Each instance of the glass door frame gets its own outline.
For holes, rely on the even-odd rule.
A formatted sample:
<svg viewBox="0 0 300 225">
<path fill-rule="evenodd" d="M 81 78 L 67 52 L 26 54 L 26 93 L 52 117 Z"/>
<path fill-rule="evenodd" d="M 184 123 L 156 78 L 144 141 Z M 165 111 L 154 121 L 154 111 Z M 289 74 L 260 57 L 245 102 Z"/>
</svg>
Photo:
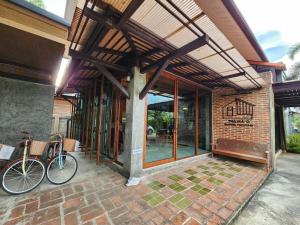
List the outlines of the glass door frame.
<svg viewBox="0 0 300 225">
<path fill-rule="evenodd" d="M 147 113 L 147 98 L 146 98 L 144 107 L 145 111 L 144 120 L 144 134 L 143 157 L 143 168 L 148 168 L 164 164 L 171 162 L 188 158 L 193 157 L 198 155 L 198 144 L 199 146 L 198 139 L 198 124 L 199 120 L 198 116 L 199 112 L 198 105 L 199 107 L 198 100 L 198 90 L 202 89 L 201 85 L 189 80 L 170 73 L 165 71 L 161 74 L 162 77 L 173 80 L 174 82 L 174 116 L 173 149 L 173 157 L 171 158 L 159 160 L 152 162 L 146 162 L 147 140 L 147 120 L 148 122 Z M 195 145 L 194 154 L 193 156 L 189 156 L 182 158 L 177 158 L 176 151 L 177 153 L 177 145 L 178 123 L 178 94 L 179 82 L 182 82 L 191 86 L 196 89 L 195 90 L 195 96 L 196 94 L 195 101 L 195 126 L 194 130 L 195 134 Z M 149 78 L 148 74 L 147 73 L 147 82 Z"/>
</svg>

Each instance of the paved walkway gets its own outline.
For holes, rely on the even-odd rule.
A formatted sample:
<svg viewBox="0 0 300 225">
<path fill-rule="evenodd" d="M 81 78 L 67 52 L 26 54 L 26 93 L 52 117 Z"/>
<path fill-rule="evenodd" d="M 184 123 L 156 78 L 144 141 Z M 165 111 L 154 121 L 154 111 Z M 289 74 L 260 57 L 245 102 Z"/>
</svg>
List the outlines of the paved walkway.
<svg viewBox="0 0 300 225">
<path fill-rule="evenodd" d="M 249 196 L 266 175 L 265 171 L 259 168 L 248 165 L 214 159 L 205 159 L 189 165 L 166 171 L 147 177 L 140 185 L 133 187 L 125 187 L 126 179 L 103 165 L 97 168 L 97 175 L 81 181 L 58 187 L 43 189 L 15 198 L 9 196 L 10 201 L 1 201 L 0 212 L 0 224 L 62 224 L 69 225 L 84 224 L 88 225 L 97 224 L 105 225 L 110 224 L 120 225 L 125 224 L 148 225 L 163 224 L 175 225 L 184 224 L 188 225 L 207 224 L 224 224 L 230 219 L 234 212 Z"/>
<path fill-rule="evenodd" d="M 280 155 L 277 161 L 277 169 L 269 178 L 243 211 L 234 223 L 234 225 L 251 225 L 255 224 L 262 225 L 300 225 L 300 154 L 295 154 L 289 153 Z"/>
</svg>

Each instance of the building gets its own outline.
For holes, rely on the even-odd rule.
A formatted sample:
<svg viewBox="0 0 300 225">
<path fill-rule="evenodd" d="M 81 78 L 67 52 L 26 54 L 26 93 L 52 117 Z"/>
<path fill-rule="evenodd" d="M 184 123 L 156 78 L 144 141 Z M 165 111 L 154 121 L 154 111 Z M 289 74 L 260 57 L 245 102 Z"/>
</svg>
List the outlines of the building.
<svg viewBox="0 0 300 225">
<path fill-rule="evenodd" d="M 50 53 L 55 55 L 53 64 L 48 55 L 38 53 L 36 57 L 47 56 L 46 66 L 41 62 L 35 61 L 40 69 L 52 68 L 51 74 L 55 74 L 59 59 L 68 54 L 72 59 L 63 81 L 56 93 L 61 98 L 72 95 L 72 116 L 68 126 L 68 136 L 79 140 L 89 158 L 97 163 L 103 158 L 112 161 L 117 168 L 129 177 L 139 177 L 161 169 L 209 156 L 213 146 L 219 138 L 224 138 L 262 144 L 267 147 L 261 150 L 271 152 L 270 162 L 274 167 L 276 140 L 283 144 L 281 124 L 275 125 L 275 110 L 279 116 L 286 101 L 280 102 L 273 90 L 274 82 L 279 82 L 285 65 L 270 63 L 267 59 L 248 26 L 232 0 L 199 0 L 171 1 L 149 0 L 99 1 L 80 1 L 71 7 L 75 12 L 70 26 L 43 14 L 39 19 L 47 21 L 61 31 L 62 36 L 46 42 Z M 44 77 L 43 83 L 38 81 L 43 77 L 39 74 L 39 80 L 26 77 L 30 81 L 49 84 L 39 91 L 32 93 L 22 92 L 23 96 L 39 96 L 38 99 L 25 101 L 38 106 L 48 108 L 47 113 L 43 112 L 43 124 L 37 124 L 34 118 L 30 121 L 26 119 L 27 123 L 34 124 L 33 131 L 39 126 L 44 129 L 42 139 L 46 139 L 50 132 L 54 92 L 53 77 Z M 44 36 L 33 35 L 29 29 L 25 35 L 31 35 L 31 42 L 43 40 L 53 36 L 53 30 Z M 2 24 L 2 29 L 11 29 L 18 33 L 8 49 L 12 49 L 17 37 L 25 40 L 20 31 Z M 27 11 L 15 2 L 22 1 L 12 0 L 1 5 Z M 33 108 L 33 113 L 41 112 L 39 108 Z M 20 52 L 16 52 L 21 59 L 25 58 Z M 9 128 L 10 132 L 15 134 L 17 130 Z M 12 89 L 4 95 L 12 95 Z M 6 30 L 2 32 L 12 37 Z M 17 115 L 24 120 L 25 115 Z M 14 98 L 7 101 L 17 102 Z M 25 70 L 21 77 L 25 79 Z M 41 99 L 42 94 L 48 99 Z M 40 116 L 28 115 L 29 118 Z M 2 129 L 9 129 L 2 124 Z M 5 114 L 5 121 L 9 117 Z M 16 126 L 26 128 L 30 126 Z M 12 77 L 6 72 L 6 76 Z M 21 108 L 26 104 L 22 103 Z"/>
</svg>

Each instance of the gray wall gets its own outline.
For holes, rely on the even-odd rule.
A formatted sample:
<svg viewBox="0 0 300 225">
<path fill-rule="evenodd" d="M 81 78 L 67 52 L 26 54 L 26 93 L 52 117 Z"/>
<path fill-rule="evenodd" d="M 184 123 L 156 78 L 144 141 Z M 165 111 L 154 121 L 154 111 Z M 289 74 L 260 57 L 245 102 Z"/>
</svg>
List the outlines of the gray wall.
<svg viewBox="0 0 300 225">
<path fill-rule="evenodd" d="M 36 140 L 42 140 L 46 141 L 49 140 L 49 135 L 51 131 L 51 123 L 53 110 L 54 92 L 54 85 L 45 85 L 17 80 L 0 77 L 0 143 L 2 143 L 14 146 L 21 140 L 23 135 L 21 135 L 19 131 L 26 130 L 31 132 Z"/>
</svg>

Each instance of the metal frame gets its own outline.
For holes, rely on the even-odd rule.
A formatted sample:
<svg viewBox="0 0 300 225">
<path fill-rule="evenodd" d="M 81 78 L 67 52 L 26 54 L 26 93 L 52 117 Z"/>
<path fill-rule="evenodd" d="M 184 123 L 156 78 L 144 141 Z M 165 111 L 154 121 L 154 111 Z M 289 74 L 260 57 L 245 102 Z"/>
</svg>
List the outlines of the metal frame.
<svg viewBox="0 0 300 225">
<path fill-rule="evenodd" d="M 147 133 L 147 99 L 145 102 L 145 113 L 144 118 L 145 123 L 144 128 L 144 135 L 143 158 L 143 168 L 148 168 L 183 159 L 193 157 L 198 155 L 198 148 L 199 142 L 198 144 L 199 126 L 198 122 L 199 116 L 199 90 L 202 90 L 200 86 L 195 83 L 191 83 L 178 76 L 176 77 L 169 73 L 165 72 L 161 74 L 161 76 L 169 79 L 173 81 L 174 81 L 174 110 L 173 108 L 174 116 L 174 120 L 173 143 L 173 157 L 171 158 L 159 160 L 152 162 L 146 162 L 146 153 L 147 149 L 146 145 L 147 143 L 146 139 Z M 179 83 L 185 83 L 190 85 L 195 88 L 195 127 L 194 131 L 195 135 L 195 140 L 194 148 L 195 146 L 194 155 L 182 158 L 177 159 L 177 144 L 178 116 L 178 97 Z M 209 109 L 211 112 L 211 105 Z M 211 124 L 211 120 L 210 118 L 210 122 Z M 211 138 L 211 134 L 210 137 L 208 138 Z M 148 80 L 150 79 L 149 77 Z"/>
<path fill-rule="evenodd" d="M 74 69 L 61 91 L 66 91 L 68 82 L 70 84 L 77 73 L 88 74 L 93 77 L 97 71 L 85 71 L 83 67 L 88 60 L 89 65 L 98 63 L 102 66 L 108 69 L 122 68 L 123 78 L 129 74 L 130 68 L 124 68 L 119 63 L 123 60 L 118 60 L 112 63 L 108 63 L 107 59 L 111 59 L 116 57 L 127 58 L 129 53 L 133 53 L 130 60 L 132 65 L 136 64 L 136 56 L 139 55 L 143 64 L 147 64 L 141 71 L 148 71 L 160 66 L 168 59 L 170 64 L 164 69 L 168 71 L 187 78 L 196 82 L 201 83 L 207 87 L 222 86 L 231 86 L 239 90 L 244 89 L 229 80 L 237 74 L 225 76 L 219 74 L 201 63 L 186 55 L 189 52 L 196 48 L 195 43 L 199 43 L 199 41 L 193 41 L 183 48 L 177 49 L 155 35 L 134 23 L 130 18 L 143 2 L 143 0 L 135 0 L 131 2 L 123 14 L 117 11 L 107 4 L 101 1 L 92 1 L 92 6 L 88 7 L 89 0 L 85 4 L 70 45 L 70 53 L 81 60 Z M 198 36 L 199 39 L 205 39 L 208 45 L 219 55 L 238 71 L 239 76 L 243 76 L 253 84 L 257 88 L 261 88 L 261 85 L 254 79 L 223 49 L 212 39 L 190 18 L 175 4 L 170 0 L 166 1 L 172 6 L 167 8 L 166 4 L 159 0 L 155 0 L 158 4 L 166 10 L 185 27 Z M 116 33 L 106 43 L 110 43 L 118 32 L 123 33 L 119 40 L 126 39 L 129 49 L 118 50 L 111 47 L 98 47 L 98 44 L 110 30 L 112 28 L 116 29 Z M 96 26 L 88 39 L 87 44 L 79 54 L 76 49 L 89 20 L 93 20 L 97 22 Z M 153 47 L 145 51 L 141 49 L 141 43 L 144 47 L 149 45 Z M 93 52 L 97 52 L 96 57 L 90 58 L 90 56 Z M 103 11 L 93 11 L 96 6 Z M 182 20 L 182 16 L 188 21 L 187 23 Z M 192 73 L 186 72 L 187 66 Z M 83 26 L 78 35 L 80 25 Z M 195 78 L 197 74 L 201 79 Z M 99 54 L 104 55 L 99 59 Z M 205 35 L 199 35 L 199 31 Z M 177 53 L 183 50 L 182 54 Z M 195 47 L 189 49 L 188 46 Z M 82 71 L 78 71 L 80 66 Z M 141 96 L 145 95 L 144 91 Z M 182 15 L 179 18 L 178 14 Z"/>
</svg>

